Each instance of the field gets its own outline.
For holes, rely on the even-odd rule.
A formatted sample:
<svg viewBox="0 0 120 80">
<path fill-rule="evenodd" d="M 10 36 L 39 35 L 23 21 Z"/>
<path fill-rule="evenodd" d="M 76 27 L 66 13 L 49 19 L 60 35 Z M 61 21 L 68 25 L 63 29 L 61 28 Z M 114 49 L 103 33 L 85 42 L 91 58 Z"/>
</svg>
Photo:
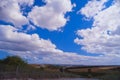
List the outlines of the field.
<svg viewBox="0 0 120 80">
<path fill-rule="evenodd" d="M 42 79 L 49 78 L 47 79 L 60 78 L 76 78 L 80 77 L 85 78 L 97 78 L 101 80 L 120 80 L 120 67 L 116 66 L 108 66 L 106 67 L 102 66 L 98 67 L 94 66 L 90 67 L 88 66 L 80 67 L 82 66 L 78 67 L 76 67 L 72 66 L 74 67 L 64 68 L 67 66 L 53 65 L 37 65 L 33 64 L 35 65 L 31 64 L 33 65 L 29 64 L 31 65 L 27 66 L 21 67 L 23 66 L 18 67 L 8 66 L 4 66 L 4 70 L 3 68 L 0 72 L 0 79 L 16 78 L 18 79 L 20 78 L 25 79 L 28 78 L 26 79 L 30 78 L 37 79 Z M 61 70 L 61 69 L 63 69 L 62 73 Z"/>
<path fill-rule="evenodd" d="M 15 78 L 18 79 L 22 79 L 22 80 L 30 78 L 37 79 L 42 79 L 49 78 L 47 79 L 60 78 L 73 77 L 77 77 L 76 75 L 72 73 L 68 73 L 66 72 L 64 73 L 60 71 L 61 66 L 47 64 L 45 65 L 41 64 L 43 65 L 37 64 L 29 64 L 17 56 L 11 56 L 9 57 L 8 57 L 4 59 L 0 60 L 0 80 L 7 79 L 11 79 Z"/>
<path fill-rule="evenodd" d="M 96 78 L 102 80 L 120 80 L 120 66 L 113 65 L 103 66 L 105 65 L 99 66 L 101 65 L 97 66 L 91 66 L 87 65 L 89 66 L 77 65 L 63 65 L 47 64 L 29 64 L 24 61 L 20 58 L 16 56 L 11 56 L 13 57 L 8 57 L 2 60 L 0 60 L 0 80 L 7 79 L 14 79 L 12 78 L 18 79 L 22 79 L 22 80 L 31 78 L 34 79 L 45 79 L 62 78 L 82 78 L 80 77 L 85 78 Z"/>
<path fill-rule="evenodd" d="M 47 65 L 44 67 L 37 68 L 30 65 L 24 66 L 14 67 L 16 66 L 7 66 L 9 65 L 5 66 L 7 65 L 3 66 L 5 65 L 0 65 L 0 80 L 5 79 L 12 79 L 13 78 L 22 79 L 20 78 L 25 79 L 31 78 L 34 79 L 46 79 L 61 78 L 73 78 L 78 77 L 78 76 L 72 73 L 63 72 L 65 73 L 61 72 L 60 73 L 59 66 L 58 67 L 58 68 L 55 66 L 48 65 L 50 66 Z"/>
<path fill-rule="evenodd" d="M 101 80 L 120 80 L 120 66 L 85 66 L 83 67 L 75 67 L 67 68 L 66 71 L 79 75 L 82 77 L 95 78 L 97 78 Z"/>
</svg>

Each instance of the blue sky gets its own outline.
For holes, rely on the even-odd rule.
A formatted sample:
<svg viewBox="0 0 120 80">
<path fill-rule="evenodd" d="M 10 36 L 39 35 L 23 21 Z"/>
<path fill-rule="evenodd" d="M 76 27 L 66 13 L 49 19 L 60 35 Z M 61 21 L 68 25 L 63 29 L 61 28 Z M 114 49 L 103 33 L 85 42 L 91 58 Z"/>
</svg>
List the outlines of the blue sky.
<svg viewBox="0 0 120 80">
<path fill-rule="evenodd" d="M 0 7 L 0 46 L 0 59 L 4 58 L 9 55 L 16 55 L 21 57 L 26 60 L 30 63 L 45 64 L 71 64 L 98 65 L 106 65 L 110 64 L 119 65 L 120 51 L 120 42 L 119 44 L 120 36 L 120 11 L 119 4 L 120 4 L 119 0 L 63 0 L 65 1 L 59 0 L 6 0 L 1 0 Z"/>
</svg>

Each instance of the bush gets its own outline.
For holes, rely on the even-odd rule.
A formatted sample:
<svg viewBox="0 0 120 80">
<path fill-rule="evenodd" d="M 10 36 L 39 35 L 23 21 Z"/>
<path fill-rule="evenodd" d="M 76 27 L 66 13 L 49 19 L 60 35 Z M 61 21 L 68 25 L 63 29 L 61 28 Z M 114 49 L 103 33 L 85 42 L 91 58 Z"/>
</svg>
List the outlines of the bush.
<svg viewBox="0 0 120 80">
<path fill-rule="evenodd" d="M 1 61 L 3 64 L 16 66 L 21 65 L 23 65 L 28 64 L 26 62 L 19 57 L 17 56 L 8 56 L 8 57 L 4 59 Z"/>
</svg>

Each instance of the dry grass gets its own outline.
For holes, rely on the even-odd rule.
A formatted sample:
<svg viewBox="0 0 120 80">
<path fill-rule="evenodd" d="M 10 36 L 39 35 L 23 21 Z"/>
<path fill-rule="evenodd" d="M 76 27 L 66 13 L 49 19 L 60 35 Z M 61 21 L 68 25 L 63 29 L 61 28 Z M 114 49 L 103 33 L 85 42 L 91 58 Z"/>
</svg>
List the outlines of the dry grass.
<svg viewBox="0 0 120 80">
<path fill-rule="evenodd" d="M 94 67 L 92 68 L 80 68 L 68 69 L 68 71 L 75 72 L 88 72 L 89 69 L 91 69 L 91 72 L 96 72 L 108 70 L 115 69 L 117 67 Z"/>
</svg>

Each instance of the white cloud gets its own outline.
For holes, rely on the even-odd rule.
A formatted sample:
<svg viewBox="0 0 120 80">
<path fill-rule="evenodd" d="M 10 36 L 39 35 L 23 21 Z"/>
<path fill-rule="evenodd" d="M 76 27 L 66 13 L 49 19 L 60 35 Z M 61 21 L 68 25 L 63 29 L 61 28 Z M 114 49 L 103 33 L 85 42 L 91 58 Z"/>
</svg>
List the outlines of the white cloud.
<svg viewBox="0 0 120 80">
<path fill-rule="evenodd" d="M 30 63 L 37 63 L 38 65 L 38 63 L 42 64 L 40 63 L 47 64 L 71 64 L 86 65 L 104 65 L 102 64 L 107 65 L 117 65 L 119 64 L 120 56 L 118 55 L 114 55 L 110 54 L 112 55 L 102 56 L 95 56 L 97 57 L 93 56 L 89 56 L 79 55 L 76 53 L 66 52 L 62 52 L 64 51 L 58 50 L 56 49 L 55 53 L 54 51 L 49 52 L 45 51 L 25 51 L 27 52 L 23 51 L 25 52 L 17 51 L 8 51 L 12 54 L 17 55 L 23 58 L 29 62 Z"/>
<path fill-rule="evenodd" d="M 26 59 L 31 63 L 41 63 L 62 64 L 105 64 L 118 63 L 118 62 L 120 58 L 119 52 L 120 48 L 119 40 L 120 42 L 120 33 L 119 28 L 120 30 L 119 21 L 119 13 L 120 11 L 118 3 L 115 4 L 109 8 L 106 9 L 102 11 L 103 7 L 102 6 L 105 1 L 99 1 L 102 3 L 98 5 L 97 1 L 94 1 L 93 5 L 99 7 L 95 9 L 95 13 L 92 13 L 92 15 L 88 14 L 83 10 L 82 14 L 87 15 L 89 15 L 86 17 L 93 17 L 95 20 L 93 25 L 94 27 L 90 29 L 80 30 L 77 33 L 78 35 L 83 37 L 83 39 L 76 38 L 75 41 L 76 43 L 85 46 L 82 48 L 86 50 L 89 52 L 95 52 L 99 51 L 103 53 L 105 53 L 107 55 L 102 56 L 102 55 L 96 57 L 92 56 L 86 56 L 71 52 L 65 52 L 59 49 L 58 50 L 55 44 L 54 44 L 49 40 L 47 40 L 40 38 L 38 34 L 29 34 L 21 32 L 18 31 L 21 30 L 17 27 L 22 27 L 22 25 L 29 24 L 27 17 L 23 16 L 23 12 L 22 12 L 20 7 L 31 6 L 34 4 L 34 0 L 0 0 L 0 20 L 7 22 L 13 23 L 14 27 L 9 25 L 0 25 L 0 50 L 2 50 L 6 51 L 11 54 L 16 55 L 18 55 L 25 59 Z M 67 18 L 64 17 L 66 13 L 71 11 L 74 5 L 72 5 L 70 0 L 44 0 L 46 3 L 46 5 L 40 7 L 36 6 L 35 6 L 29 14 L 29 19 L 35 24 L 42 28 L 45 28 L 49 30 L 57 30 L 62 27 L 67 23 Z M 35 28 L 31 25 L 30 24 L 31 28 L 29 25 L 27 29 Z M 102 19 L 107 22 L 106 23 L 102 22 Z M 104 17 L 103 13 L 104 14 L 106 15 Z M 91 3 L 93 2 L 89 2 L 89 4 Z M 91 12 L 91 9 L 90 11 L 87 12 Z M 107 52 L 110 54 L 107 54 Z M 97 5 L 94 4 L 96 3 Z M 110 27 L 113 26 L 115 27 Z M 112 54 L 115 53 L 117 54 Z"/>
<path fill-rule="evenodd" d="M 103 56 L 92 57 L 94 56 L 88 56 L 80 55 L 76 53 L 69 52 L 65 52 L 56 48 L 56 46 L 49 40 L 45 40 L 41 38 L 36 34 L 32 34 L 32 35 L 16 31 L 19 30 L 11 26 L 7 25 L 0 25 L 0 50 L 6 51 L 11 54 L 13 55 L 17 55 L 23 58 L 29 62 L 30 63 L 41 63 L 58 64 L 83 64 L 87 65 L 90 64 L 88 65 L 99 64 L 97 65 L 104 64 L 109 64 L 107 63 L 112 64 L 109 62 L 114 59 L 113 63 L 114 62 L 117 62 L 114 60 L 119 60 L 120 56 L 116 54 L 115 56 L 114 54 L 114 56 L 118 57 L 116 58 L 112 56 L 113 54 L 109 54 L 108 56 L 101 57 Z M 105 60 L 104 62 L 102 61 Z"/>
<path fill-rule="evenodd" d="M 98 13 L 103 9 L 105 8 L 105 5 L 104 4 L 109 0 L 90 0 L 92 1 L 87 1 L 89 2 L 85 5 L 86 6 L 82 8 L 79 12 L 84 15 L 88 18 L 90 18 L 94 16 Z"/>
<path fill-rule="evenodd" d="M 97 60 L 97 56 L 96 58 L 88 56 L 79 55 L 76 53 L 69 52 L 65 52 L 56 48 L 56 47 L 51 41 L 47 40 L 45 40 L 41 38 L 36 34 L 32 34 L 32 35 L 20 32 L 17 32 L 17 29 L 11 26 L 7 25 L 6 26 L 4 25 L 0 25 L 0 50 L 3 50 L 9 52 L 10 54 L 17 55 L 27 60 L 28 60 L 29 63 L 43 63 L 60 64 L 88 64 L 88 60 L 92 60 L 90 61 L 93 62 Z"/>
<path fill-rule="evenodd" d="M 36 34 L 34 34 L 30 35 L 25 33 L 17 32 L 17 29 L 11 26 L 0 25 L 0 37 L 1 35 L 0 40 L 0 46 L 1 44 L 0 48 L 3 49 L 18 51 L 29 51 L 33 50 L 31 51 L 36 50 L 41 49 L 41 50 L 46 48 L 46 50 L 49 49 L 47 50 L 51 50 L 57 47 L 55 45 L 50 42 L 52 41 L 41 39 L 43 38 L 38 38 L 40 37 Z"/>
<path fill-rule="evenodd" d="M 71 11 L 73 6 L 74 5 L 72 5 L 70 0 L 63 0 L 65 1 L 59 0 L 45 0 L 46 4 L 46 5 L 40 7 L 36 6 L 35 6 L 29 14 L 29 17 L 32 22 L 34 22 L 34 24 L 42 28 L 44 28 L 50 30 L 57 30 L 64 26 L 65 26 L 66 22 L 67 22 L 67 18 L 65 18 L 65 15 L 66 13 Z"/>
<path fill-rule="evenodd" d="M 83 49 L 91 53 L 99 53 L 107 55 L 108 54 L 119 54 L 120 56 L 120 42 L 119 44 L 120 38 L 120 7 L 120 3 L 116 2 L 109 7 L 103 10 L 98 12 L 96 15 L 92 15 L 92 17 L 94 20 L 92 27 L 93 26 L 92 28 L 91 28 L 79 30 L 77 31 L 77 35 L 82 37 L 82 39 L 78 38 L 77 38 L 73 41 L 79 45 L 83 45 L 82 49 Z M 82 8 L 82 10 L 86 10 L 86 6 L 85 8 Z M 83 14 L 87 16 L 85 17 L 90 17 L 86 15 L 86 13 Z M 88 14 L 90 14 L 94 13 L 92 12 L 90 13 Z M 87 7 L 89 7 L 88 5 Z"/>
<path fill-rule="evenodd" d="M 13 23 L 13 25 L 15 25 L 17 27 L 21 27 L 23 25 L 28 24 L 28 21 L 26 17 L 22 15 L 22 13 L 20 11 L 20 6 L 19 6 L 17 1 L 15 0 L 0 0 L 0 20 L 4 20 L 2 21 Z"/>
<path fill-rule="evenodd" d="M 17 0 L 20 5 L 26 5 L 30 6 L 34 4 L 34 0 Z"/>
<path fill-rule="evenodd" d="M 36 25 L 42 28 L 45 28 L 49 30 L 58 30 L 62 27 L 64 27 L 68 20 L 69 19 L 65 18 L 65 14 L 68 12 L 72 11 L 73 5 L 72 5 L 70 0 L 60 1 L 62 0 L 44 0 L 46 3 L 46 5 L 40 7 L 36 6 L 33 6 L 34 3 L 34 0 L 6 0 L 8 1 L 4 0 L 0 0 L 1 4 L 0 2 L 0 20 L 11 23 L 16 27 L 18 28 L 22 28 L 22 26 L 28 24 L 26 25 L 30 25 L 29 20 L 30 18 L 30 22 L 31 21 Z M 32 10 L 31 12 L 25 12 L 27 6 L 28 9 L 28 5 Z M 32 8 L 33 7 L 33 10 Z"/>
<path fill-rule="evenodd" d="M 12 26 L 6 25 L 0 25 L 0 50 L 8 51 L 10 53 L 14 55 L 18 55 L 22 57 L 22 58 L 29 59 L 29 62 L 33 61 L 31 62 L 36 63 L 34 62 L 39 63 L 41 63 L 41 57 L 43 61 L 47 63 L 47 62 L 50 63 L 56 63 L 60 61 L 63 61 L 59 63 L 61 63 L 65 60 L 65 62 L 69 62 L 69 63 L 73 61 L 69 61 L 69 57 L 72 57 L 73 55 L 77 56 L 77 54 L 73 54 L 72 52 L 71 54 L 61 51 L 63 50 L 56 49 L 56 46 L 49 40 L 45 40 L 41 38 L 36 34 L 32 34 L 32 35 L 16 31 L 18 30 Z M 64 60 L 60 59 L 63 58 Z M 50 60 L 50 61 L 48 60 L 49 58 Z"/>
</svg>

